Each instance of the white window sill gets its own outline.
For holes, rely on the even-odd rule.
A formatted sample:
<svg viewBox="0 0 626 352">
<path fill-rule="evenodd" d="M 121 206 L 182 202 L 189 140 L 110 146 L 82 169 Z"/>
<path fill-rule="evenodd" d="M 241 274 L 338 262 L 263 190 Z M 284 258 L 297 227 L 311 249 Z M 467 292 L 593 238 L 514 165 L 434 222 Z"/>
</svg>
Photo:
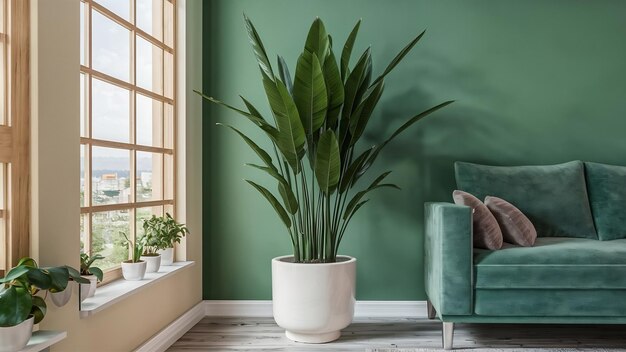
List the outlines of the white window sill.
<svg viewBox="0 0 626 352">
<path fill-rule="evenodd" d="M 59 342 L 67 337 L 67 333 L 64 331 L 56 331 L 40 330 L 33 333 L 26 347 L 18 352 L 31 352 L 48 351 L 51 346 Z"/>
<path fill-rule="evenodd" d="M 185 268 L 193 266 L 195 262 L 191 261 L 177 262 L 170 266 L 161 266 L 159 272 L 155 273 L 148 273 L 142 281 L 128 281 L 121 279 L 100 287 L 98 287 L 94 296 L 86 299 L 81 303 L 80 318 L 86 318 L 132 295 L 145 289 L 155 283 L 164 279 L 172 275 L 176 272 Z"/>
</svg>

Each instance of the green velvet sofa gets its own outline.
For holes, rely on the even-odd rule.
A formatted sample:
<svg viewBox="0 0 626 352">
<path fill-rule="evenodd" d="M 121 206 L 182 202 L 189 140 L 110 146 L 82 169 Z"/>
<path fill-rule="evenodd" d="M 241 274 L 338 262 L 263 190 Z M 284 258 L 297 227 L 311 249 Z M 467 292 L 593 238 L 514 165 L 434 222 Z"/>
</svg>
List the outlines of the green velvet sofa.
<svg viewBox="0 0 626 352">
<path fill-rule="evenodd" d="M 457 188 L 473 194 L 482 200 L 488 195 L 500 197 L 511 202 L 527 215 L 537 229 L 538 237 L 534 247 L 519 247 L 506 244 L 502 249 L 494 251 L 472 248 L 472 208 L 448 203 L 425 203 L 425 284 L 430 318 L 438 317 L 443 323 L 443 349 L 451 349 L 454 323 L 541 323 L 626 324 L 626 167 L 576 161 L 557 165 L 502 167 L 456 162 L 455 169 Z"/>
</svg>

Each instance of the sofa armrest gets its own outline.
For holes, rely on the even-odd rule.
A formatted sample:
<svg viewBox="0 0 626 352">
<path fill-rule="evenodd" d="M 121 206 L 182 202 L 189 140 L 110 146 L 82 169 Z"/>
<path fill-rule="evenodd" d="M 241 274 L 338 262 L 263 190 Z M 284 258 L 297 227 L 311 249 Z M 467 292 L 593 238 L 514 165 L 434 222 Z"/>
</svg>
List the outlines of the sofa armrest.
<svg viewBox="0 0 626 352">
<path fill-rule="evenodd" d="M 425 203 L 425 286 L 428 297 L 440 317 L 444 315 L 471 315 L 473 311 L 473 266 L 472 211 L 471 207 L 445 203 Z"/>
</svg>

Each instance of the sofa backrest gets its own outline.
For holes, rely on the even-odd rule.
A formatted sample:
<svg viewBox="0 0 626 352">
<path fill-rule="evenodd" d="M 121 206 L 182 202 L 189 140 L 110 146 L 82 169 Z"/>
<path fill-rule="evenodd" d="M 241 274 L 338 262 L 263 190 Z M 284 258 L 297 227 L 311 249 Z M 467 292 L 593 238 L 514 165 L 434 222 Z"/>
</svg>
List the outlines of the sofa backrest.
<svg viewBox="0 0 626 352">
<path fill-rule="evenodd" d="M 483 200 L 487 196 L 495 196 L 507 200 L 520 209 L 531 221 L 535 227 L 539 237 L 570 237 L 598 239 L 595 229 L 585 182 L 584 167 L 580 160 L 555 165 L 502 167 L 504 166 L 490 166 L 461 162 L 455 162 L 455 174 L 458 189 L 468 192 Z"/>
<path fill-rule="evenodd" d="M 609 240 L 626 238 L 626 167 L 589 162 L 585 162 L 585 170 L 587 185 L 592 213 L 599 240 Z"/>
</svg>

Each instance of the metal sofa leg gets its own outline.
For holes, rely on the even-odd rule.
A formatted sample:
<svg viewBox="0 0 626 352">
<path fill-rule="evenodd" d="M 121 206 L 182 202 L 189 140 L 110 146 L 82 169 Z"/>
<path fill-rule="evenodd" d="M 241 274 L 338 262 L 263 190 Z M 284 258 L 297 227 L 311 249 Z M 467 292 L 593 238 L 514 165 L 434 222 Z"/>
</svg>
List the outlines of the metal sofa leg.
<svg viewBox="0 0 626 352">
<path fill-rule="evenodd" d="M 451 350 L 453 345 L 454 323 L 452 322 L 443 322 L 443 330 L 442 334 L 443 346 L 444 350 Z"/>
<path fill-rule="evenodd" d="M 427 313 L 428 319 L 434 319 L 436 316 L 436 311 L 430 300 L 427 300 Z"/>
</svg>

